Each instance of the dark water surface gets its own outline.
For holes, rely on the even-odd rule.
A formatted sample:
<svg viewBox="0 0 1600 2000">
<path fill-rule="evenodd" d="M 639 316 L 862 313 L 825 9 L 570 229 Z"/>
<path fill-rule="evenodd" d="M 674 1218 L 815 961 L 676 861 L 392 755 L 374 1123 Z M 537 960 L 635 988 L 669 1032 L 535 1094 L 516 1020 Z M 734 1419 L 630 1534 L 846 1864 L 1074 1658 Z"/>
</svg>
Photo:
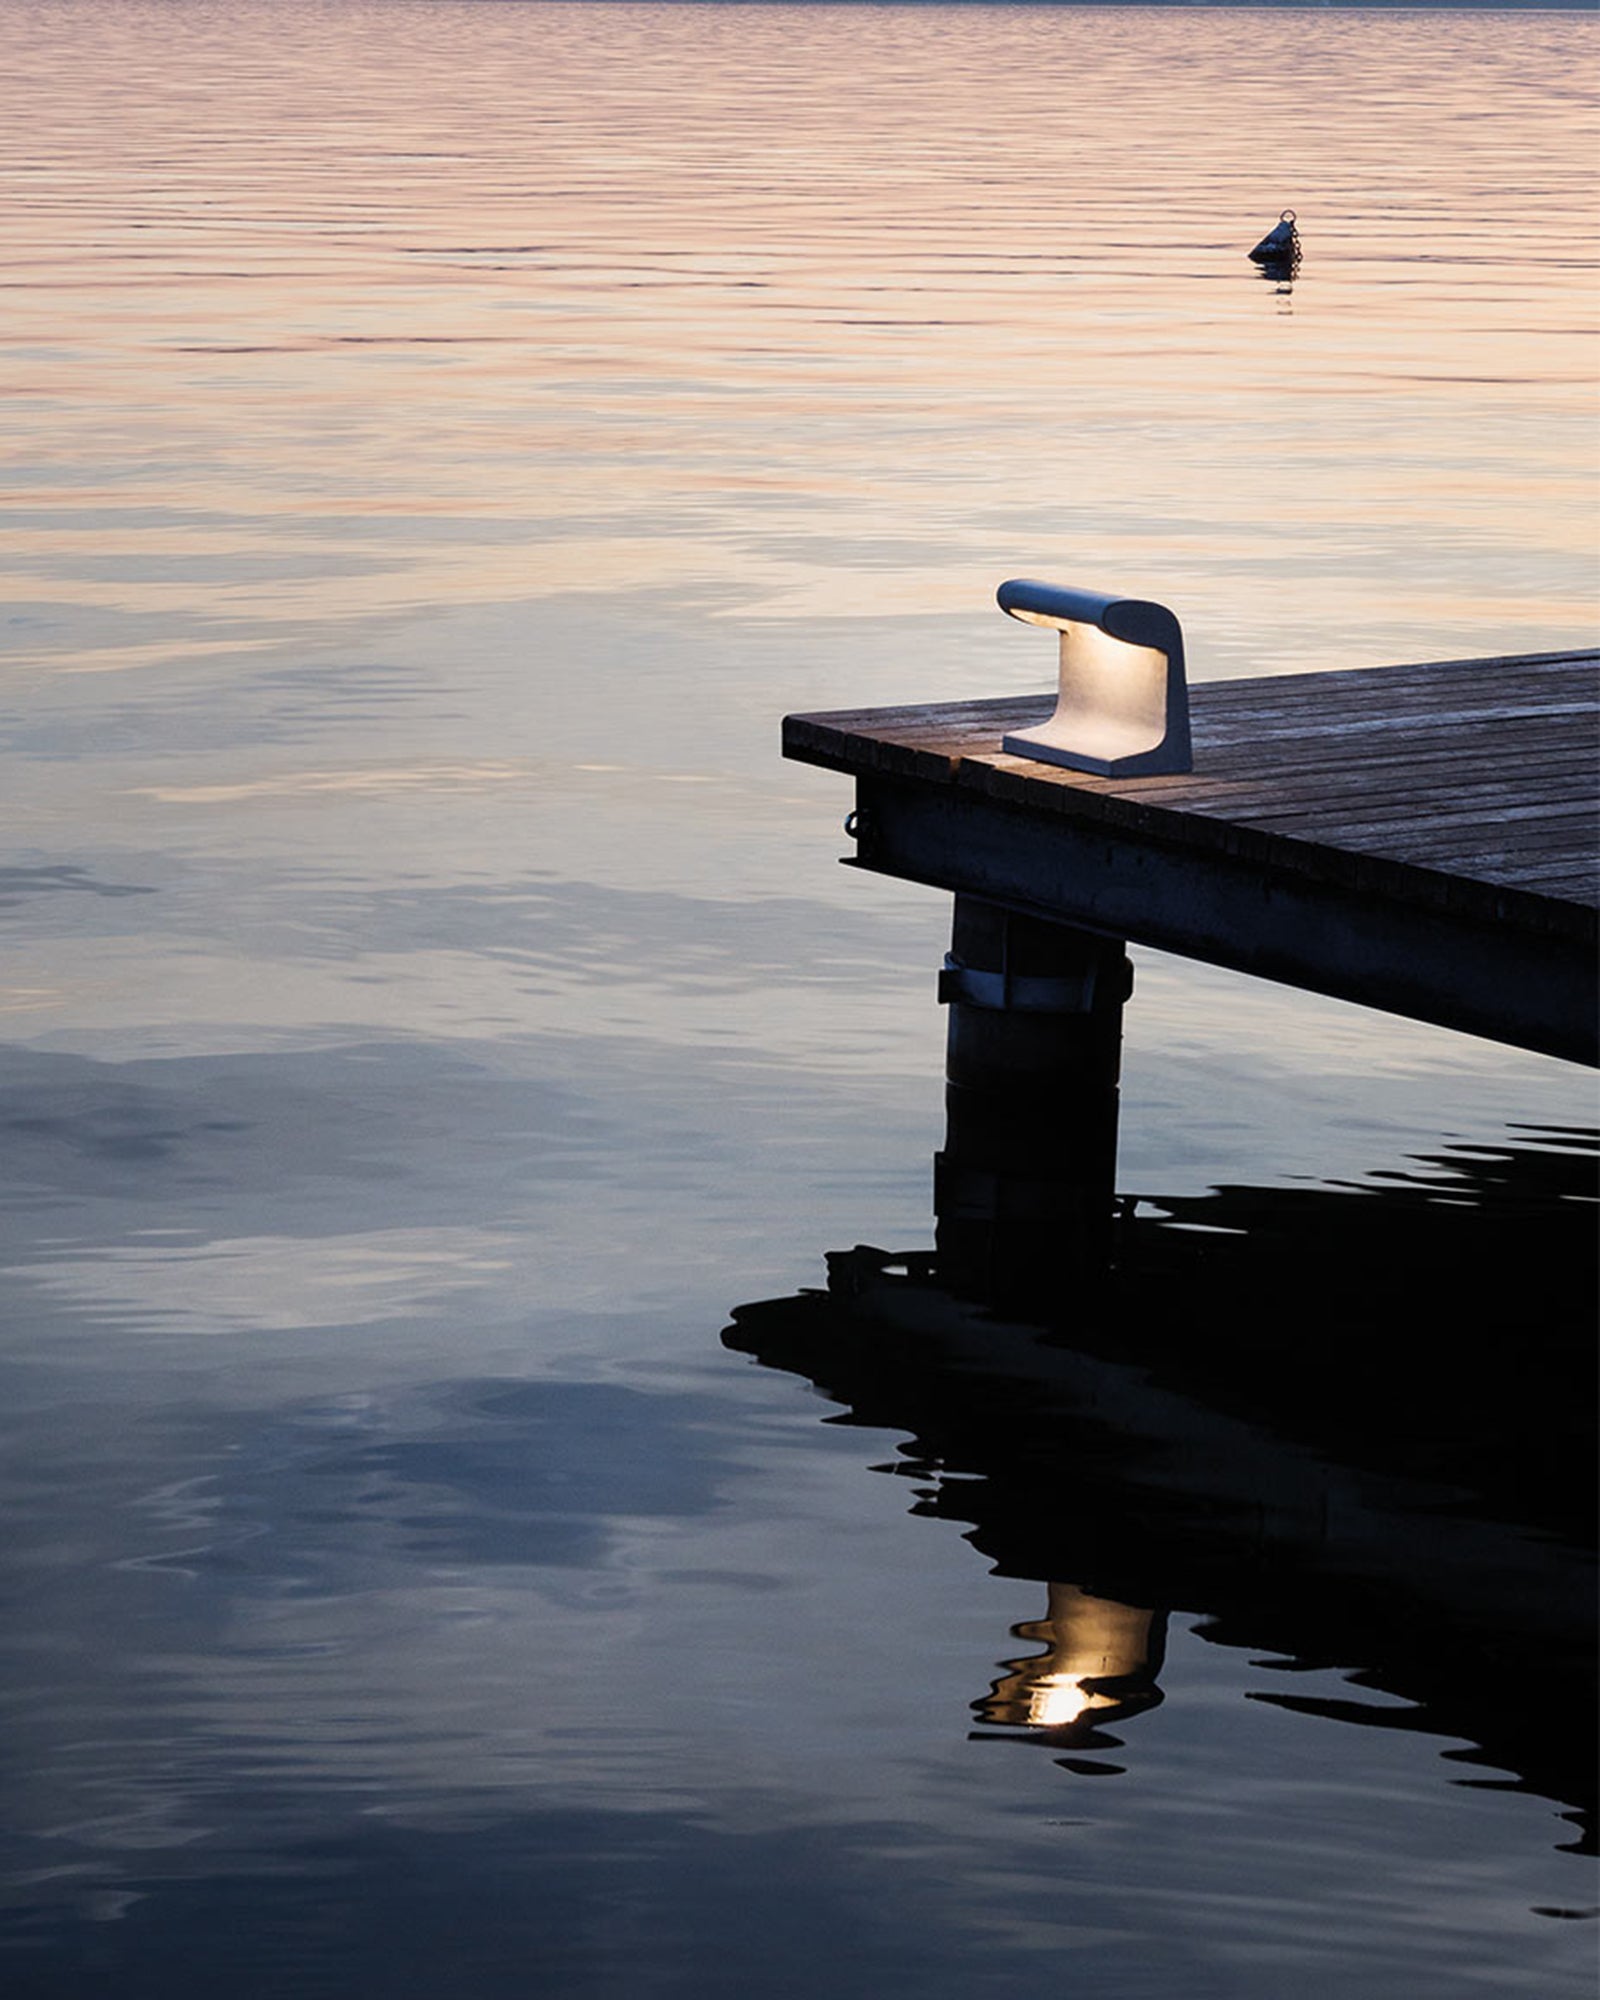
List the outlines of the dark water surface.
<svg viewBox="0 0 1600 2000">
<path fill-rule="evenodd" d="M 484 4 L 4 0 L 8 431 L 0 1088 L 3 1259 L 0 1989 L 23 1996 L 1040 1995 L 1252 2000 L 1588 1994 L 1594 1969 L 1592 1084 L 1567 1066 L 1142 954 L 1125 1061 L 1122 1262 L 1107 1289 L 1065 1286 L 1053 1328 L 975 1317 L 912 1252 L 928 1245 L 940 1118 L 942 898 L 837 871 L 844 787 L 776 758 L 783 711 L 1027 690 L 1050 661 L 988 607 L 1002 575 L 1036 573 L 1172 602 L 1201 678 L 1557 647 L 1593 632 L 1593 20 L 1580 15 Z M 1241 252 L 1291 203 L 1307 248 L 1293 286 L 1262 280 Z"/>
</svg>

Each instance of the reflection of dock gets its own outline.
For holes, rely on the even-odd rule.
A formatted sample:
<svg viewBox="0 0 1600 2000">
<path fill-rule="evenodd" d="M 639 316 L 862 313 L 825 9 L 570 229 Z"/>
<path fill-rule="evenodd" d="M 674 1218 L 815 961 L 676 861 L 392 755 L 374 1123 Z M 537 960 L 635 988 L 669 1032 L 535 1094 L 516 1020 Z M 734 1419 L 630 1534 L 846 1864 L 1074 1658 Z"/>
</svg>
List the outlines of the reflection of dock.
<svg viewBox="0 0 1600 2000">
<path fill-rule="evenodd" d="M 1546 1053 L 1596 1061 L 1597 786 L 1600 782 L 1596 651 L 1201 684 L 1191 689 L 1195 770 L 1181 776 L 1099 779 L 1002 753 L 1001 735 L 1044 719 L 1048 697 L 788 717 L 785 754 L 855 776 L 859 864 L 1104 937 L 1134 941 Z"/>
<path fill-rule="evenodd" d="M 918 1514 L 958 1522 L 1001 1573 L 1051 1583 L 1048 1616 L 1018 1630 L 1045 1650 L 1015 1661 L 976 1709 L 982 1724 L 1039 1736 L 1074 1770 L 1112 1768 L 1083 1760 L 1157 1699 L 1162 1612 L 1206 1610 L 1211 1637 L 1275 1657 L 1255 1698 L 1337 1720 L 1460 1740 L 1452 1761 L 1498 1769 L 1568 1809 L 1592 1845 L 1595 1787 L 1593 1496 L 1595 1316 L 1592 1137 L 1560 1132 L 1451 1152 L 1353 1188 L 1233 1188 L 1164 1206 L 1167 1220 L 1124 1214 L 1115 1265 L 1099 1288 L 1063 1287 L 1072 1312 L 1049 1329 L 954 1296 L 937 1255 L 898 1259 L 862 1249 L 829 1257 L 829 1290 L 739 1308 L 727 1345 L 811 1380 L 861 1426 L 901 1431 Z M 1296 1690 L 1295 1666 L 1355 1670 L 1348 1699 Z M 1362 1700 L 1362 1688 L 1414 1705 Z"/>
</svg>

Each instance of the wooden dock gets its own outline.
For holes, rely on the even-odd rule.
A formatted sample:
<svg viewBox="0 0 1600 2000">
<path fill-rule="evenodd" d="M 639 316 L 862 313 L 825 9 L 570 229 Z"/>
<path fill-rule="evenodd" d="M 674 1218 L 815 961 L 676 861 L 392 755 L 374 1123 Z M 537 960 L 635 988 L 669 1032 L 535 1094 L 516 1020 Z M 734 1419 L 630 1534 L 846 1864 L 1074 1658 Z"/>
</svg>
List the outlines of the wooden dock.
<svg viewBox="0 0 1600 2000">
<path fill-rule="evenodd" d="M 784 723 L 784 755 L 855 777 L 857 864 L 1104 939 L 1128 940 L 1573 1061 L 1600 1063 L 1600 651 L 1577 651 L 1198 684 L 1190 689 L 1195 768 L 1187 774 L 1118 780 L 1089 776 L 1002 753 L 1002 735 L 1046 719 L 1052 696 L 791 716 Z"/>
</svg>

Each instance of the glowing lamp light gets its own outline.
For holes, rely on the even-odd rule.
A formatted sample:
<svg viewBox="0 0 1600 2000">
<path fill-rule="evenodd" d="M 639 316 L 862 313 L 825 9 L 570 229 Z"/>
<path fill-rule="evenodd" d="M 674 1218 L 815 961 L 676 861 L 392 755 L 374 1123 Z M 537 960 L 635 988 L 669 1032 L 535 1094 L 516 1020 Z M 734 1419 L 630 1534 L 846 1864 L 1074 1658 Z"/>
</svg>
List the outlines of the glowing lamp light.
<svg viewBox="0 0 1600 2000">
<path fill-rule="evenodd" d="M 1001 609 L 1020 621 L 1055 629 L 1061 634 L 1058 703 L 1053 717 L 1040 727 L 1006 734 L 1001 747 L 1008 753 L 1098 775 L 1116 777 L 1182 772 L 1193 769 L 1182 635 L 1177 617 L 1165 607 L 1151 601 L 1106 596 L 1019 578 L 1002 584 L 996 596 Z"/>
</svg>

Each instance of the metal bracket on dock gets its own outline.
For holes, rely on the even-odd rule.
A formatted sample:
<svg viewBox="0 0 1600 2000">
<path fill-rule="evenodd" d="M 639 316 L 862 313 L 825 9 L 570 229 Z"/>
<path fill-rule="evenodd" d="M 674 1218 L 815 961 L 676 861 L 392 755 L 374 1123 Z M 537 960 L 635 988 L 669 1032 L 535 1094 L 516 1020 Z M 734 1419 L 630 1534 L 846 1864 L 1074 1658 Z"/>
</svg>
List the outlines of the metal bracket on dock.
<svg viewBox="0 0 1600 2000">
<path fill-rule="evenodd" d="M 962 963 L 954 954 L 946 954 L 938 979 L 938 1003 L 958 1003 L 983 1009 L 1041 1014 L 1075 1015 L 1093 1012 L 1098 1000 L 1103 1007 L 1107 998 L 1098 965 L 1090 964 L 1079 973 L 1063 976 L 1031 975 L 975 968 Z M 1115 1004 L 1126 1001 L 1132 986 L 1132 965 L 1122 960 Z"/>
</svg>

